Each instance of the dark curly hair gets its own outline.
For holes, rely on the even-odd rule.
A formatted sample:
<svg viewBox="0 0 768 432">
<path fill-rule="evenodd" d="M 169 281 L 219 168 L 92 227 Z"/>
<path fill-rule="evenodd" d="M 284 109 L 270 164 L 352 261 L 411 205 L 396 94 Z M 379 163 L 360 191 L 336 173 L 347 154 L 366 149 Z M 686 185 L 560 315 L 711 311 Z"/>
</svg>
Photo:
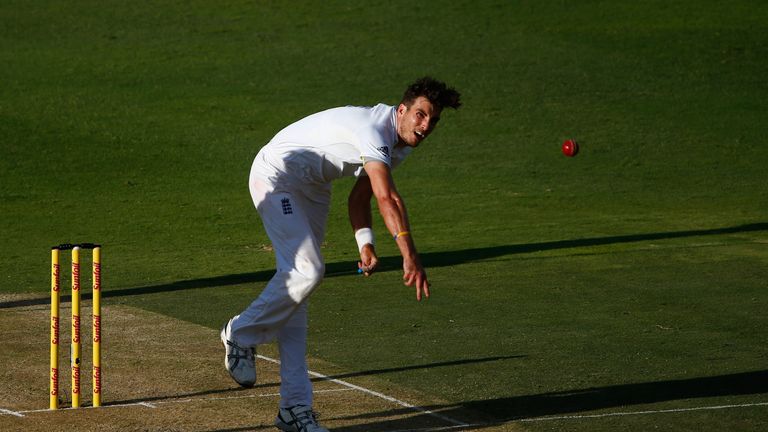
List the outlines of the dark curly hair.
<svg viewBox="0 0 768 432">
<path fill-rule="evenodd" d="M 424 96 L 434 105 L 440 108 L 448 107 L 456 109 L 461 106 L 460 95 L 455 89 L 448 87 L 445 83 L 428 76 L 416 80 L 407 88 L 400 103 L 410 107 L 417 97 Z"/>
</svg>

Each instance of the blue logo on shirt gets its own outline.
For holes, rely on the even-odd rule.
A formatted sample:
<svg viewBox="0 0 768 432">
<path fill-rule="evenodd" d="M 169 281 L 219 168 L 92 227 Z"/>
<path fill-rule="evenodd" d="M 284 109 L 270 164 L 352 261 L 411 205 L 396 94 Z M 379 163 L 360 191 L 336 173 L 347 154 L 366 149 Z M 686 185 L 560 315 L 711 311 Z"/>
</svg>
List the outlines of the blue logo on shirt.
<svg viewBox="0 0 768 432">
<path fill-rule="evenodd" d="M 291 204 L 289 199 L 284 197 L 281 201 L 283 214 L 288 215 L 293 213 Z"/>
<path fill-rule="evenodd" d="M 386 157 L 388 158 L 390 157 L 389 148 L 385 146 L 381 147 L 379 147 L 376 149 Z"/>
</svg>

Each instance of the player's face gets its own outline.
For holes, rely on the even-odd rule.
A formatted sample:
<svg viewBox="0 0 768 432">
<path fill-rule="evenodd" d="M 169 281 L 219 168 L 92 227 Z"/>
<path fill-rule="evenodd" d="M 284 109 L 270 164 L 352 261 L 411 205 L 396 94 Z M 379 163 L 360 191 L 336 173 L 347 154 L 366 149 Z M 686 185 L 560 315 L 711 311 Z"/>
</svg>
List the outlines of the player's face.
<svg viewBox="0 0 768 432">
<path fill-rule="evenodd" d="M 399 105 L 397 111 L 397 131 L 399 138 L 399 144 L 415 147 L 429 135 L 435 129 L 440 117 L 441 109 L 432 104 L 427 98 L 420 96 L 414 100 L 410 107 L 403 104 Z"/>
</svg>

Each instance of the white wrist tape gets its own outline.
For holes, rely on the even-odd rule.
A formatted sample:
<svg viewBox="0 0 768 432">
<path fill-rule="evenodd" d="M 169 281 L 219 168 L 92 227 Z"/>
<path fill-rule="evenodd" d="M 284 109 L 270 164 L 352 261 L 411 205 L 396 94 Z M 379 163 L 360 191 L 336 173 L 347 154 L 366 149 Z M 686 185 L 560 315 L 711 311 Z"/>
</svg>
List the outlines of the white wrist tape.
<svg viewBox="0 0 768 432">
<path fill-rule="evenodd" d="M 361 228 L 355 232 L 355 239 L 356 239 L 359 251 L 362 251 L 363 246 L 367 244 L 375 245 L 375 241 L 373 232 L 371 228 Z"/>
</svg>

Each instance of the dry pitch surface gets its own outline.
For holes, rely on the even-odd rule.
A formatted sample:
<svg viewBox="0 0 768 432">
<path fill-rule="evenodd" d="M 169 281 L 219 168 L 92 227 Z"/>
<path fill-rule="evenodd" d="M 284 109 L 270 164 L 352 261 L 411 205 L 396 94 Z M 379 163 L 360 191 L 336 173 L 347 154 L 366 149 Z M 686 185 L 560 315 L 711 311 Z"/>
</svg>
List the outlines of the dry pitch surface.
<svg viewBox="0 0 768 432">
<path fill-rule="evenodd" d="M 51 431 L 240 431 L 277 430 L 272 426 L 279 397 L 279 376 L 277 363 L 262 359 L 258 361 L 259 382 L 253 389 L 241 389 L 230 379 L 223 366 L 223 349 L 217 331 L 183 321 L 125 306 L 103 307 L 102 354 L 103 376 L 103 408 L 91 408 L 90 349 L 90 302 L 83 302 L 82 403 L 85 408 L 69 410 L 69 343 L 60 345 L 60 411 L 48 411 L 49 306 L 29 306 L 0 309 L 0 430 Z M 311 359 L 310 369 L 325 376 L 314 375 L 315 405 L 325 426 L 334 431 L 495 431 L 522 430 L 518 425 L 481 425 L 484 419 L 471 412 L 462 413 L 452 410 L 449 417 L 438 412 L 425 412 L 418 407 L 447 406 L 444 401 L 370 377 L 359 377 L 334 381 L 326 377 L 346 372 L 331 364 Z M 62 341 L 69 341 L 69 304 L 62 304 L 61 313 Z M 274 345 L 261 348 L 259 353 L 269 358 L 276 358 Z M 19 297 L 1 296 L 0 302 L 19 300 Z"/>
</svg>

